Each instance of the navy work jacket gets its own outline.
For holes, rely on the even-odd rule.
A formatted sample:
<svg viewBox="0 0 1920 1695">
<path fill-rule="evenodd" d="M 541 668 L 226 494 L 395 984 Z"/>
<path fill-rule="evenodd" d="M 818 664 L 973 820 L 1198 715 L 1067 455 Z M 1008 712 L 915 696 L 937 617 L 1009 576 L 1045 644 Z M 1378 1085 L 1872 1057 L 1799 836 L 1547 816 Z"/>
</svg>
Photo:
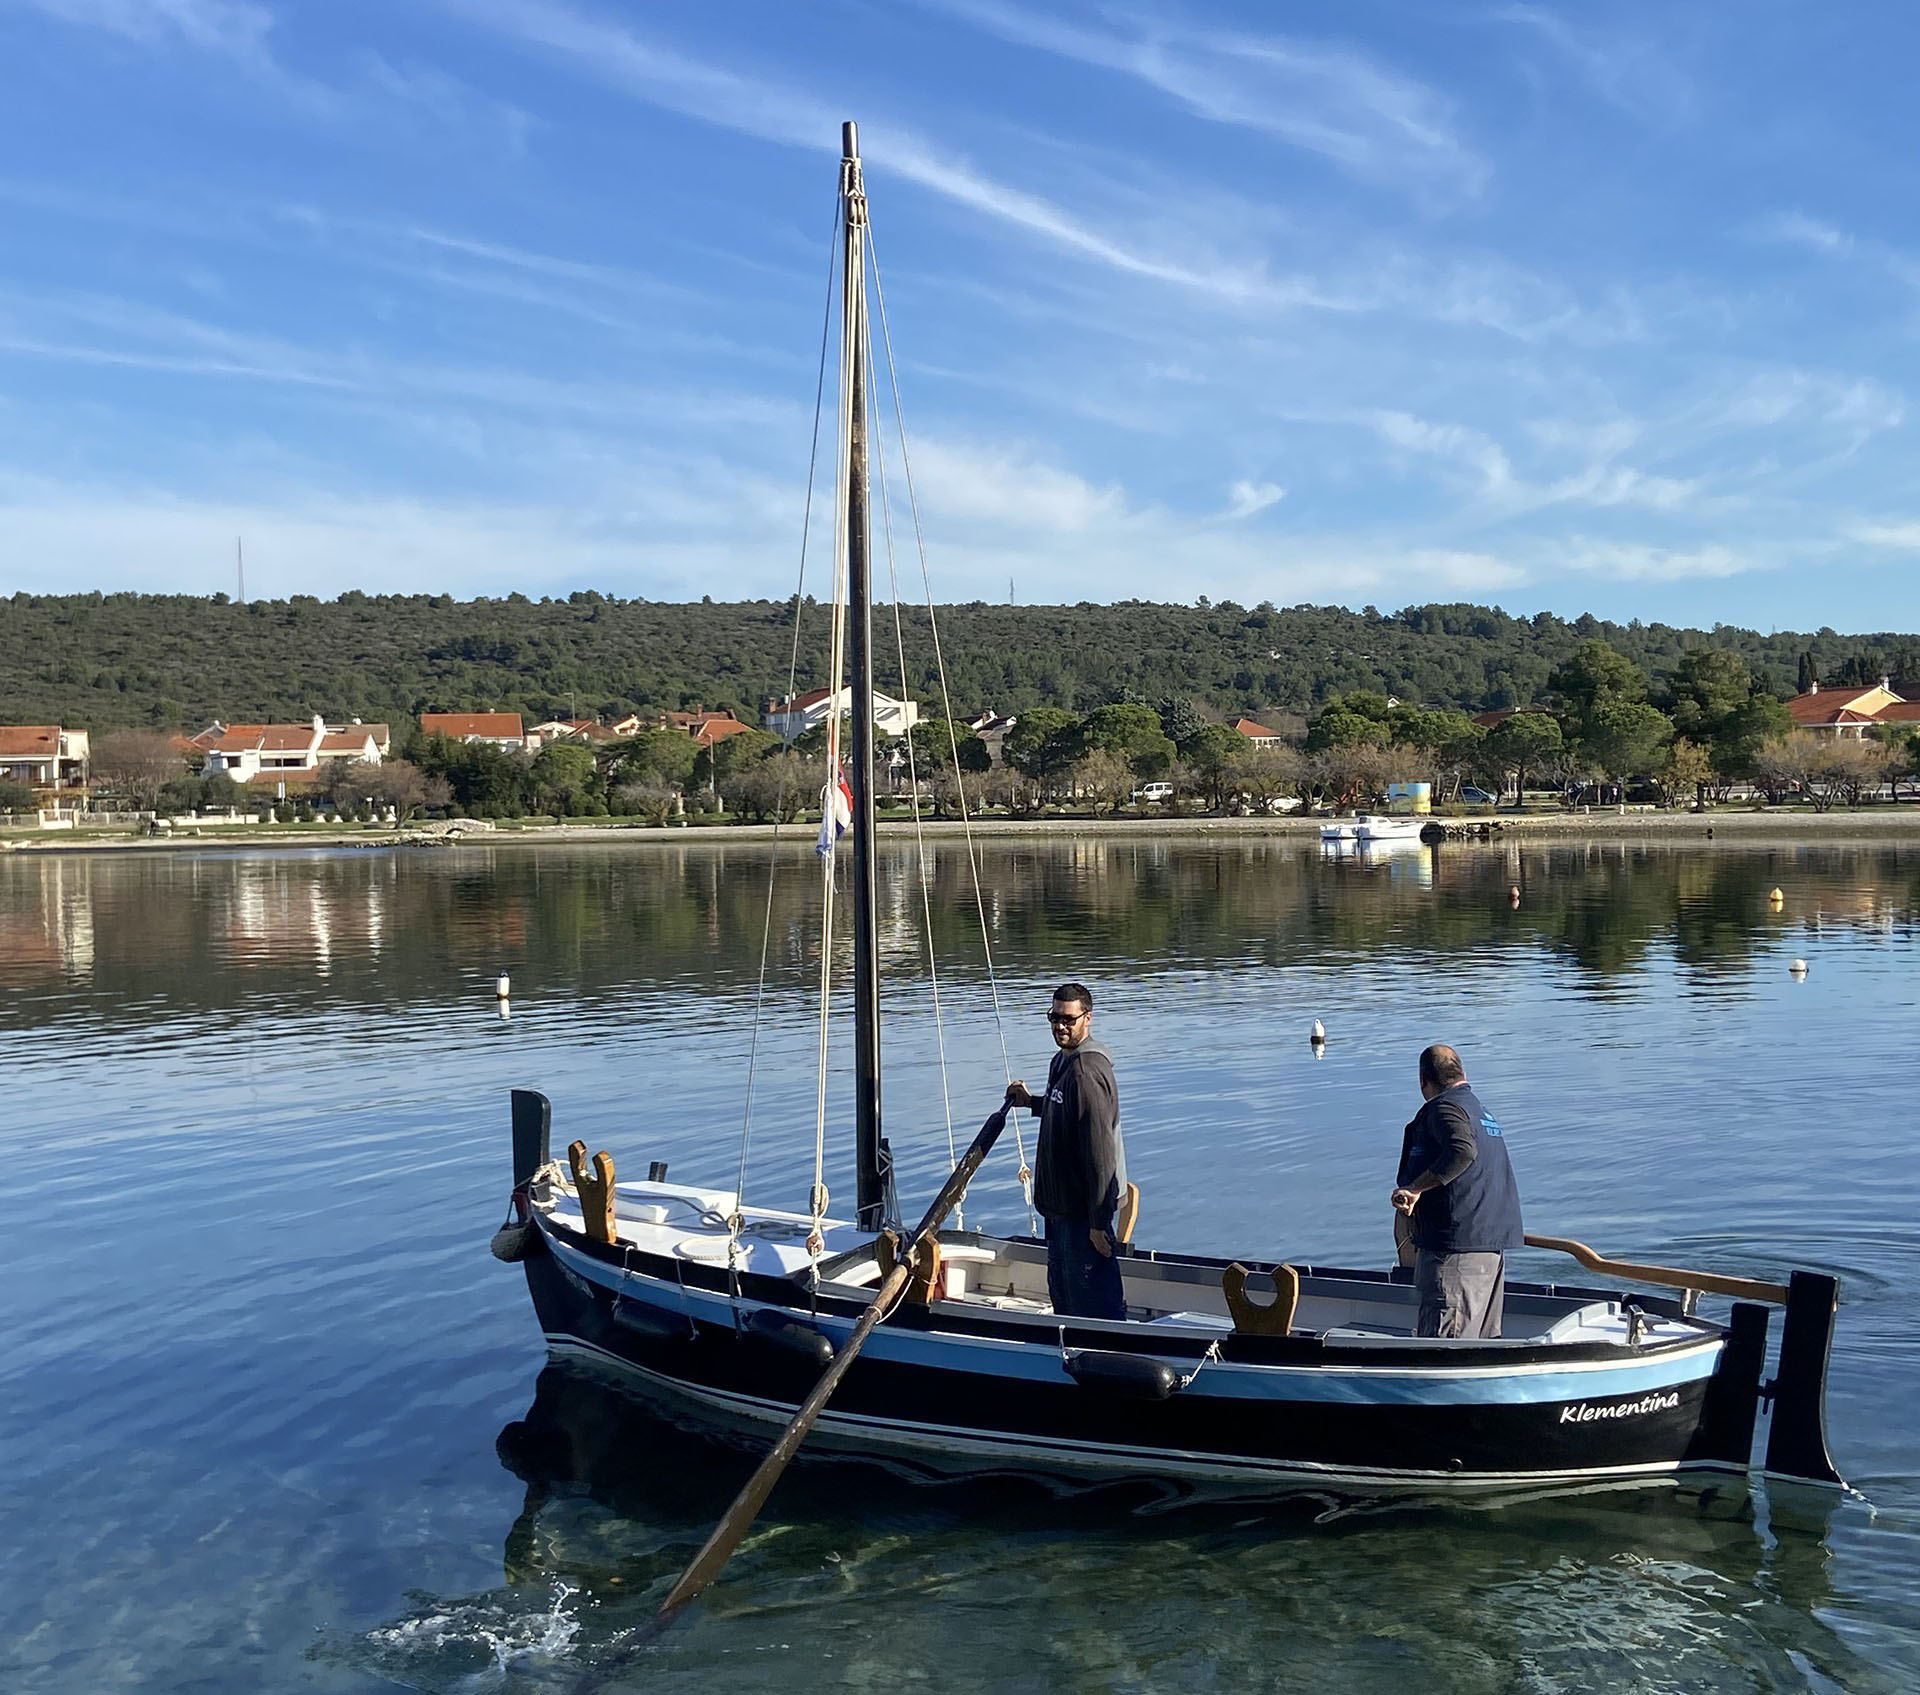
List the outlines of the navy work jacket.
<svg viewBox="0 0 1920 1695">
<path fill-rule="evenodd" d="M 1421 1193 L 1411 1217 L 1414 1246 L 1432 1253 L 1497 1252 L 1523 1245 L 1523 1226 L 1517 1185 L 1500 1125 L 1463 1080 L 1425 1103 L 1405 1129 L 1397 1182 L 1404 1185 L 1431 1169 L 1447 1165 L 1462 1129 L 1472 1138 L 1474 1159 L 1450 1181 Z"/>
</svg>

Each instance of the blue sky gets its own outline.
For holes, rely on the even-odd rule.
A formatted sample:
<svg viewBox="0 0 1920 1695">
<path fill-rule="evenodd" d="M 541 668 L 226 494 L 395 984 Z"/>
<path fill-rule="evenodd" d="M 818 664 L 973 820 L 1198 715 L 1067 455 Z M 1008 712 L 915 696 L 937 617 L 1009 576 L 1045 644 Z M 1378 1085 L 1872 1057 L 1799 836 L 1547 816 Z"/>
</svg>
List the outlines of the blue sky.
<svg viewBox="0 0 1920 1695">
<path fill-rule="evenodd" d="M 939 599 L 1157 599 L 1398 604 L 1439 599 L 1709 624 L 1920 629 L 1920 497 L 1911 396 L 1920 391 L 1914 7 L 1751 0 L 1648 4 L 1021 5 L 1009 0 L 624 5 L 547 0 L 0 0 L 0 589 L 232 590 L 233 537 L 245 536 L 252 594 L 375 590 L 777 597 L 794 586 L 841 118 L 858 118 L 934 584 Z"/>
</svg>

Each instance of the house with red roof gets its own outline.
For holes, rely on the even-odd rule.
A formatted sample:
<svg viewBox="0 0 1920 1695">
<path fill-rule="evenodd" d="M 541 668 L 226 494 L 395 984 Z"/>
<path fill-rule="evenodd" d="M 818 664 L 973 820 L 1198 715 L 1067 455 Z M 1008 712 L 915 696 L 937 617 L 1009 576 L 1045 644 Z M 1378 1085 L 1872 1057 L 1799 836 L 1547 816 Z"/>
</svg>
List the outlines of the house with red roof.
<svg viewBox="0 0 1920 1695">
<path fill-rule="evenodd" d="M 55 791 L 85 786 L 90 749 L 89 731 L 50 726 L 0 726 L 0 779 L 23 783 L 39 790 Z"/>
<path fill-rule="evenodd" d="M 1890 723 L 1920 723 L 1920 702 L 1905 700 L 1890 688 L 1890 678 L 1882 677 L 1877 685 L 1865 688 L 1849 686 L 1824 687 L 1815 681 L 1807 691 L 1786 701 L 1785 708 L 1796 727 L 1818 734 L 1861 739 L 1874 725 Z"/>
<path fill-rule="evenodd" d="M 1231 727 L 1255 746 L 1262 747 L 1279 745 L 1285 740 L 1280 733 L 1244 717 L 1235 720 Z"/>
<path fill-rule="evenodd" d="M 666 713 L 667 726 L 680 730 L 691 737 L 701 749 L 710 749 L 719 742 L 752 729 L 749 725 L 739 721 L 729 712 L 690 711 Z"/>
<path fill-rule="evenodd" d="M 443 736 L 450 740 L 468 743 L 490 743 L 508 751 L 527 752 L 528 744 L 519 713 L 424 713 L 420 721 L 423 734 L 429 737 Z"/>
<path fill-rule="evenodd" d="M 317 714 L 306 724 L 214 724 L 187 740 L 187 751 L 203 755 L 202 775 L 224 774 L 237 783 L 313 779 L 347 763 L 379 764 L 390 752 L 391 739 L 388 725 L 351 720 L 344 724 L 330 724 Z"/>
</svg>

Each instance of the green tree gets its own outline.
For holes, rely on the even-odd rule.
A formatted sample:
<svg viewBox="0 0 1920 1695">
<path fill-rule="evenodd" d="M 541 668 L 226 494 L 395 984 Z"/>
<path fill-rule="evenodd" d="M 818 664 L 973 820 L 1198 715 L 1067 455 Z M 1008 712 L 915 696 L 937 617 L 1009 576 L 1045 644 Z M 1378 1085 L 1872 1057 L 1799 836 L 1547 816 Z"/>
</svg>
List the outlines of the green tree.
<svg viewBox="0 0 1920 1695">
<path fill-rule="evenodd" d="M 1794 723 L 1784 704 L 1770 694 L 1757 691 L 1720 721 L 1708 750 L 1715 771 L 1725 784 L 1753 777 L 1755 773 L 1755 763 L 1763 744 L 1791 733 Z"/>
<path fill-rule="evenodd" d="M 1201 729 L 1206 721 L 1188 696 L 1180 695 L 1168 695 L 1161 699 L 1157 708 L 1162 733 L 1183 750 L 1191 737 Z"/>
<path fill-rule="evenodd" d="M 1578 742 L 1583 758 L 1599 773 L 1624 787 L 1629 777 L 1654 770 L 1672 734 L 1672 726 L 1662 713 L 1641 701 L 1616 696 L 1595 707 Z"/>
<path fill-rule="evenodd" d="M 1002 743 L 1003 759 L 1023 775 L 1044 786 L 1051 783 L 1081 755 L 1080 720 L 1075 714 L 1059 708 L 1042 706 L 1021 713 Z"/>
<path fill-rule="evenodd" d="M 1082 743 L 1088 751 L 1108 751 L 1125 760 L 1136 777 L 1158 776 L 1168 768 L 1176 751 L 1173 742 L 1163 733 L 1159 716 L 1154 709 L 1138 704 L 1111 704 L 1097 709 L 1086 718 L 1081 731 Z"/>
<path fill-rule="evenodd" d="M 537 805 L 543 810 L 562 816 L 584 816 L 599 796 L 595 756 L 590 748 L 568 742 L 561 742 L 542 748 L 532 759 L 529 774 Z"/>
<path fill-rule="evenodd" d="M 1797 693 L 1804 694 L 1810 691 L 1818 680 L 1812 652 L 1803 650 L 1799 656 L 1797 671 Z"/>
<path fill-rule="evenodd" d="M 957 746 L 960 771 L 974 773 L 985 772 L 992 764 L 991 755 L 983 740 L 965 724 L 935 718 L 918 721 L 909 732 L 917 772 L 922 778 L 952 769 Z"/>
<path fill-rule="evenodd" d="M 1223 812 L 1226 808 L 1237 764 L 1250 750 L 1252 745 L 1246 737 L 1226 724 L 1211 724 L 1202 727 L 1185 745 L 1185 761 L 1213 811 Z"/>
<path fill-rule="evenodd" d="M 1364 694 L 1349 694 L 1332 696 L 1321 712 L 1310 720 L 1305 741 L 1306 752 L 1317 753 L 1336 747 L 1359 746 L 1385 747 L 1392 740 L 1392 726 L 1389 720 L 1390 711 L 1383 696 Z"/>
<path fill-rule="evenodd" d="M 1749 700 L 1753 692 L 1753 677 L 1746 660 L 1738 653 L 1724 649 L 1690 648 L 1683 655 L 1671 678 L 1666 706 L 1677 734 L 1699 744 L 1712 743 L 1726 720 Z"/>
<path fill-rule="evenodd" d="M 624 745 L 613 764 L 612 781 L 616 783 L 662 785 L 683 790 L 693 782 L 695 763 L 701 750 L 689 735 L 677 729 L 661 728 L 643 732 Z"/>
<path fill-rule="evenodd" d="M 1576 741 L 1586 741 L 1600 712 L 1615 704 L 1644 702 L 1648 693 L 1648 678 L 1641 668 L 1601 639 L 1584 641 L 1565 662 L 1550 675 L 1547 685 L 1565 701 L 1568 729 Z M 1621 723 L 1636 721 L 1622 718 Z"/>
<path fill-rule="evenodd" d="M 27 813 L 36 811 L 38 804 L 36 793 L 30 785 L 11 779 L 0 780 L 0 813 Z"/>
<path fill-rule="evenodd" d="M 1523 801 L 1529 773 L 1538 774 L 1563 755 L 1564 735 L 1557 720 L 1543 712 L 1528 711 L 1511 714 L 1489 732 L 1483 745 L 1485 757 L 1503 770 L 1514 773 L 1516 798 Z"/>
</svg>

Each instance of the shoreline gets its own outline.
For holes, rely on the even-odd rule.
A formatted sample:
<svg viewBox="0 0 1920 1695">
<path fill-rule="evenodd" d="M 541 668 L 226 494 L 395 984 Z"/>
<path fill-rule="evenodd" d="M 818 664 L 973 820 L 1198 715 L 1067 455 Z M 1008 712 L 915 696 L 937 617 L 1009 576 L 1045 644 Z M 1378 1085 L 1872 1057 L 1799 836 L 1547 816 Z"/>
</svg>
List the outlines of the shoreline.
<svg viewBox="0 0 1920 1695">
<path fill-rule="evenodd" d="M 443 835 L 385 828 L 223 831 L 182 828 L 162 836 L 115 834 L 76 837 L 65 831 L 0 838 L 0 853 L 75 854 L 361 848 L 366 849 L 552 846 L 649 847 L 780 840 L 811 848 L 817 826 L 804 821 L 788 825 L 754 824 L 655 826 L 556 824 L 516 826 Z M 1436 819 L 1452 828 L 1488 826 L 1487 833 L 1464 838 L 1469 844 L 1580 838 L 1666 842 L 1751 841 L 1833 842 L 1920 837 L 1920 805 L 1892 805 L 1861 812 L 1752 811 L 1732 808 L 1709 812 L 1598 812 Z M 1319 818 L 1073 818 L 1013 819 L 997 817 L 971 824 L 975 837 L 1253 837 L 1308 842 L 1318 839 Z M 967 828 L 957 820 L 928 820 L 921 826 L 926 836 L 962 838 Z M 881 838 L 909 842 L 915 834 L 911 820 L 884 820 L 877 831 Z"/>
</svg>

